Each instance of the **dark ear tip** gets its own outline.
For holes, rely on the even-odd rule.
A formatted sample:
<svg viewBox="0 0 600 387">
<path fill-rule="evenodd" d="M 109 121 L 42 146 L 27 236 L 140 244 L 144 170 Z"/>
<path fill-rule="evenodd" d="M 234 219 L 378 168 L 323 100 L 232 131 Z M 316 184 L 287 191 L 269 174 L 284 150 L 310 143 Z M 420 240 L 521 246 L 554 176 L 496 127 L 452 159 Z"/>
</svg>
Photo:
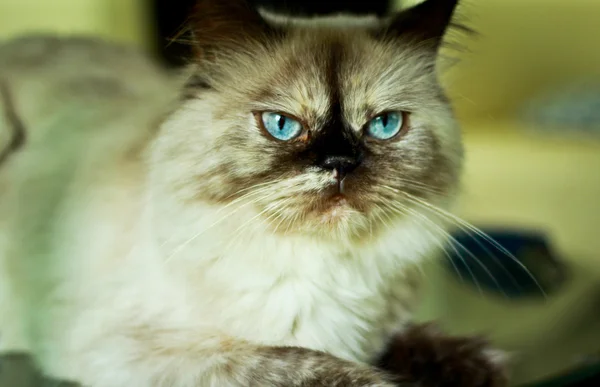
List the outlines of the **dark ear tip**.
<svg viewBox="0 0 600 387">
<path fill-rule="evenodd" d="M 273 29 L 256 8 L 248 0 L 198 0 L 193 9 L 190 19 L 190 23 L 195 39 L 194 43 L 197 49 L 202 52 L 224 49 L 237 49 L 249 43 L 259 42 L 266 36 L 271 34 Z"/>
<path fill-rule="evenodd" d="M 440 44 L 442 39 L 449 27 L 453 25 L 451 21 L 455 10 L 460 0 L 425 0 L 410 8 L 400 11 L 387 22 L 378 35 L 388 37 L 402 37 L 407 38 L 421 42 L 425 42 L 436 49 Z"/>
</svg>

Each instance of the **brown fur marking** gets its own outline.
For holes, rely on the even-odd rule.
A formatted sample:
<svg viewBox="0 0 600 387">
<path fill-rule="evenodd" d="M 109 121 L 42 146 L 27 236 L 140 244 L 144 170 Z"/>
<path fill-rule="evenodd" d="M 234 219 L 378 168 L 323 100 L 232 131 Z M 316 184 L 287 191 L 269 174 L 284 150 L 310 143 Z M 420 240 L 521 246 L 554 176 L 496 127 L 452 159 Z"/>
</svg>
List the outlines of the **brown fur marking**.
<svg viewBox="0 0 600 387">
<path fill-rule="evenodd" d="M 502 365 L 494 363 L 486 353 L 489 349 L 488 344 L 483 338 L 473 337 L 459 337 L 446 335 L 431 324 L 412 325 L 403 332 L 394 337 L 383 355 L 376 364 L 382 369 L 409 383 L 424 387 L 506 387 L 508 383 L 506 375 Z"/>
</svg>

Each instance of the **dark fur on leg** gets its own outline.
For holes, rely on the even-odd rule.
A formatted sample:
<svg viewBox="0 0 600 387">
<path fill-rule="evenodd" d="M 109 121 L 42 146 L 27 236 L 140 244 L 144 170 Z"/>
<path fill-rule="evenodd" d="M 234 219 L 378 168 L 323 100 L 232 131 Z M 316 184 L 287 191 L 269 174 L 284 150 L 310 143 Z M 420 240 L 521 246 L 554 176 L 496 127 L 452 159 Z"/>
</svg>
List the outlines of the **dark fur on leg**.
<svg viewBox="0 0 600 387">
<path fill-rule="evenodd" d="M 393 337 L 377 364 L 381 369 L 408 383 L 424 387 L 504 387 L 508 385 L 508 379 L 502 362 L 495 358 L 494 351 L 482 337 L 454 337 L 443 333 L 432 324 L 411 325 L 401 333 Z"/>
</svg>

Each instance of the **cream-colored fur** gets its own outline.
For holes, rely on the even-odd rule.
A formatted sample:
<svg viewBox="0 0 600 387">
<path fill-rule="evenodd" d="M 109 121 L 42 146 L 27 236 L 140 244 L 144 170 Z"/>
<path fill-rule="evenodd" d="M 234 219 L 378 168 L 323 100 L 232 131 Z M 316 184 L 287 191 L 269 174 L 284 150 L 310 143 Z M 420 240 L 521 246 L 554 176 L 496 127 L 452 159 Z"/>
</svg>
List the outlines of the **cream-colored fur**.
<svg viewBox="0 0 600 387">
<path fill-rule="evenodd" d="M 90 387 L 234 385 L 244 384 L 244 370 L 253 365 L 253 352 L 260 346 L 297 346 L 326 352 L 354 362 L 367 363 L 381 350 L 387 337 L 408 318 L 415 296 L 409 266 L 439 247 L 440 233 L 424 231 L 422 214 L 394 217 L 373 239 L 323 238 L 307 233 L 274 233 L 269 219 L 259 216 L 260 209 L 247 204 L 194 200 L 193 170 L 209 168 L 214 159 L 206 157 L 214 141 L 197 133 L 214 124 L 213 131 L 228 123 L 214 121 L 213 96 L 185 101 L 158 131 L 158 125 L 176 102 L 179 81 L 153 68 L 146 60 L 119 48 L 81 41 L 36 38 L 0 45 L 0 81 L 5 83 L 28 132 L 27 142 L 0 167 L 0 351 L 29 351 L 48 375 L 80 381 Z M 412 132 L 403 146 L 420 145 L 420 130 L 434 129 L 444 151 L 459 147 L 458 135 L 448 110 L 435 101 L 420 114 L 415 100 Z M 307 189 L 322 185 L 323 174 L 296 181 Z M 374 104 L 400 104 L 372 95 Z M 2 139 L 10 123 L 2 123 Z M 245 130 L 256 130 L 250 123 Z"/>
</svg>

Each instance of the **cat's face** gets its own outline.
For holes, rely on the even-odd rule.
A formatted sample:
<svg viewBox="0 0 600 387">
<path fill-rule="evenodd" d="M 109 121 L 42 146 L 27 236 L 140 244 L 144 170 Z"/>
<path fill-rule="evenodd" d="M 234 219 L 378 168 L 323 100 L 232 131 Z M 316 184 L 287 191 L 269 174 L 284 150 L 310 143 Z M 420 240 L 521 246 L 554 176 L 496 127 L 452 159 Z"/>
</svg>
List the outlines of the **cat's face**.
<svg viewBox="0 0 600 387">
<path fill-rule="evenodd" d="M 221 10 L 215 1 L 202 1 L 198 11 L 205 21 L 199 25 L 199 65 L 184 105 L 163 127 L 161 143 L 169 163 L 179 167 L 173 174 L 173 189 L 185 200 L 253 208 L 257 218 L 275 233 L 307 233 L 336 238 L 363 238 L 382 230 L 395 220 L 419 209 L 418 200 L 439 200 L 450 196 L 457 185 L 462 153 L 460 136 L 449 105 L 437 82 L 433 66 L 438 42 L 447 22 L 430 36 L 405 14 L 383 27 L 384 22 L 370 19 L 336 18 L 317 20 L 283 21 L 273 17 L 262 17 L 238 1 L 230 2 Z M 453 7 L 443 11 L 450 16 Z"/>
</svg>

